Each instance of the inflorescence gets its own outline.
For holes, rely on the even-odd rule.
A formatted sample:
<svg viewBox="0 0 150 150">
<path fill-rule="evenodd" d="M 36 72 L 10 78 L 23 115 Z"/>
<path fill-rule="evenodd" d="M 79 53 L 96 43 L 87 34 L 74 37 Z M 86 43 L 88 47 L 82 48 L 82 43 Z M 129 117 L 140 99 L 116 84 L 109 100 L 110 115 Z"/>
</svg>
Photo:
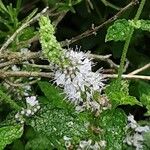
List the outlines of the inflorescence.
<svg viewBox="0 0 150 150">
<path fill-rule="evenodd" d="M 124 141 L 124 143 L 128 144 L 127 145 L 135 147 L 136 150 L 142 150 L 143 148 L 144 137 L 143 136 L 146 132 L 150 132 L 150 126 L 144 125 L 146 126 L 140 126 L 136 121 L 135 119 L 134 121 L 134 117 L 133 115 L 129 115 L 128 117 L 128 121 L 127 130 L 130 130 L 129 134 L 127 136 Z M 132 133 L 131 131 L 132 129 Z"/>
<path fill-rule="evenodd" d="M 73 51 L 75 50 L 69 48 L 68 50 L 61 48 L 61 46 L 59 42 L 57 42 L 55 35 L 54 37 L 55 30 L 48 17 L 46 17 L 42 16 L 39 22 L 40 28 L 39 32 L 40 34 L 40 42 L 42 47 L 42 51 L 44 55 L 49 61 L 50 63 L 54 65 L 54 81 L 56 84 L 64 89 L 64 93 L 67 95 L 66 99 L 67 99 L 76 106 L 76 110 L 80 112 L 84 110 L 85 109 L 90 109 L 93 111 L 100 112 L 104 109 L 106 109 L 110 107 L 110 105 L 107 98 L 103 99 L 103 101 L 99 100 L 101 99 L 101 91 L 103 90 L 104 86 L 104 82 L 105 80 L 102 73 L 102 69 L 99 70 L 95 72 L 91 71 L 94 64 L 88 57 L 87 53 L 86 53 L 79 51 Z"/>
</svg>

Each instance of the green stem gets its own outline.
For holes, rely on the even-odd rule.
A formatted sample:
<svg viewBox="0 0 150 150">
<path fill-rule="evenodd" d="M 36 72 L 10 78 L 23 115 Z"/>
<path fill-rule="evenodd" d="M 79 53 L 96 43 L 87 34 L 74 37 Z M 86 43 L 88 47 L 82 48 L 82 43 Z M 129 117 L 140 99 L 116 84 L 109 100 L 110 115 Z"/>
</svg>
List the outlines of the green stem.
<svg viewBox="0 0 150 150">
<path fill-rule="evenodd" d="M 140 5 L 135 16 L 134 21 L 137 21 L 139 18 L 141 14 L 146 1 L 147 0 L 141 0 L 141 1 Z"/>
<path fill-rule="evenodd" d="M 126 57 L 126 56 L 130 43 L 134 30 L 134 27 L 131 27 L 131 31 L 128 37 L 125 42 L 121 58 L 120 66 L 118 72 L 118 80 L 121 80 L 121 77 L 124 69 L 124 65 Z M 146 1 L 147 0 L 141 0 L 140 6 L 139 7 L 135 16 L 134 21 L 137 21 L 139 18 L 142 12 L 144 5 Z"/>
<path fill-rule="evenodd" d="M 105 6 L 108 6 L 116 10 L 120 10 L 121 8 L 111 3 L 106 0 L 101 0 Z"/>
</svg>

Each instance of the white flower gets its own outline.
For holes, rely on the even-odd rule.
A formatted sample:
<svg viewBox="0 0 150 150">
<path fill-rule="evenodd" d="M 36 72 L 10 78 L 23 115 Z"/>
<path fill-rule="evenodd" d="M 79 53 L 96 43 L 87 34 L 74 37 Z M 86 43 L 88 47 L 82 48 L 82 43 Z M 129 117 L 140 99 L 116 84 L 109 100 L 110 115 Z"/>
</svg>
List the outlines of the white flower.
<svg viewBox="0 0 150 150">
<path fill-rule="evenodd" d="M 33 112 L 29 109 L 27 109 L 26 112 L 27 115 L 29 115 Z"/>
<path fill-rule="evenodd" d="M 27 48 L 22 48 L 20 49 L 21 53 L 21 54 L 25 54 L 30 50 Z"/>
<path fill-rule="evenodd" d="M 127 135 L 127 136 L 123 142 L 126 143 L 131 146 L 133 143 L 133 137 L 129 135 Z"/>
<path fill-rule="evenodd" d="M 24 88 L 25 90 L 30 91 L 31 90 L 31 86 L 29 85 L 25 85 Z"/>
<path fill-rule="evenodd" d="M 130 114 L 129 114 L 127 118 L 129 122 L 134 123 L 138 123 L 134 120 L 134 116 Z"/>
<path fill-rule="evenodd" d="M 56 85 L 64 85 L 65 83 L 65 74 L 62 73 L 62 71 L 58 70 L 55 72 L 55 78 L 54 78 L 56 83 L 58 84 Z"/>
<path fill-rule="evenodd" d="M 134 120 L 134 116 L 130 114 L 128 117 L 128 123 L 129 121 L 128 128 L 130 128 L 134 129 L 138 127 L 138 125 L 136 121 Z"/>
<path fill-rule="evenodd" d="M 80 141 L 80 145 L 79 143 L 80 148 L 85 149 L 89 147 L 90 147 L 90 146 L 92 142 L 92 140 L 87 140 L 89 141 Z"/>
<path fill-rule="evenodd" d="M 136 150 L 143 150 L 143 140 L 144 142 L 143 132 L 148 132 L 150 131 L 150 127 L 148 126 L 141 126 L 134 120 L 134 116 L 130 114 L 128 117 L 128 122 L 129 122 L 127 126 L 128 131 L 129 130 L 132 129 L 132 132 L 128 132 L 131 134 L 128 134 L 124 141 L 125 142 L 129 145 L 132 146 L 134 146 Z"/>
<path fill-rule="evenodd" d="M 69 141 L 65 141 L 65 145 L 67 149 L 68 148 L 71 146 L 71 142 Z"/>
<path fill-rule="evenodd" d="M 21 116 L 20 115 L 18 112 L 15 116 L 16 120 L 17 119 Z"/>
<path fill-rule="evenodd" d="M 26 99 L 26 103 L 33 107 L 33 106 L 38 105 L 38 101 L 36 100 L 36 96 L 30 96 L 32 97 L 27 97 Z"/>
<path fill-rule="evenodd" d="M 24 115 L 25 114 L 25 110 L 24 109 L 19 113 L 22 115 Z"/>
<path fill-rule="evenodd" d="M 99 143 L 100 146 L 102 147 L 106 147 L 106 141 L 105 140 L 101 140 Z"/>
<path fill-rule="evenodd" d="M 66 141 L 68 141 L 72 139 L 66 136 L 65 136 L 62 138 Z"/>
<path fill-rule="evenodd" d="M 150 131 L 150 127 L 148 126 L 142 126 L 144 127 L 140 126 L 136 128 L 135 131 L 140 133 L 145 132 L 146 132 Z"/>
<path fill-rule="evenodd" d="M 21 69 L 15 65 L 14 65 L 10 68 L 14 71 L 19 71 Z"/>
<path fill-rule="evenodd" d="M 133 146 L 137 147 L 136 148 L 136 150 L 138 150 L 142 149 L 143 146 L 142 143 L 144 140 L 142 135 L 137 133 L 135 135 L 134 133 L 133 140 Z"/>
<path fill-rule="evenodd" d="M 98 142 L 95 142 L 95 144 L 90 146 L 90 149 L 93 150 L 100 150 L 100 146 L 99 146 Z"/>
<path fill-rule="evenodd" d="M 76 111 L 77 110 L 82 110 L 83 108 L 82 106 L 82 109 L 79 105 L 81 101 L 86 103 L 85 106 L 90 107 L 94 107 L 94 109 L 92 110 L 99 109 L 100 109 L 100 107 L 99 103 L 94 102 L 90 104 L 89 104 L 93 99 L 93 94 L 95 91 L 99 93 L 100 94 L 104 86 L 104 82 L 103 84 L 104 79 L 100 71 L 94 72 L 92 72 L 92 70 L 93 62 L 89 59 L 85 53 L 81 52 L 73 51 L 72 49 L 67 51 L 65 50 L 64 49 L 65 56 L 62 56 L 68 60 L 70 60 L 70 67 L 68 63 L 68 65 L 58 68 L 56 68 L 54 79 L 56 84 L 63 87 L 68 99 L 75 103 L 75 104 L 77 107 Z"/>
</svg>

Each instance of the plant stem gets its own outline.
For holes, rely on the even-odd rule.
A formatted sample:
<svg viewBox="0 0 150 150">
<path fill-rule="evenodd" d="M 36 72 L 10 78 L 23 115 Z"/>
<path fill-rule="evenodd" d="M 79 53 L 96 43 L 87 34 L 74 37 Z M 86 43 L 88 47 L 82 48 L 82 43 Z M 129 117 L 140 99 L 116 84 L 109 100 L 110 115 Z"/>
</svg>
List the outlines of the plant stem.
<svg viewBox="0 0 150 150">
<path fill-rule="evenodd" d="M 120 10 L 121 8 L 111 3 L 106 0 L 101 0 L 105 6 L 108 6 L 116 10 Z"/>
<path fill-rule="evenodd" d="M 124 65 L 126 57 L 126 56 L 130 43 L 134 30 L 134 27 L 131 27 L 131 31 L 128 37 L 125 42 L 121 58 L 120 66 L 118 72 L 118 80 L 121 80 L 121 77 L 124 69 Z M 139 18 L 142 12 L 144 5 L 146 1 L 147 0 L 141 0 L 140 6 L 139 7 L 135 16 L 134 21 L 137 21 Z"/>
<path fill-rule="evenodd" d="M 137 12 L 135 16 L 134 21 L 137 21 L 139 18 L 141 14 L 146 1 L 147 0 L 141 0 L 141 2 Z"/>
</svg>

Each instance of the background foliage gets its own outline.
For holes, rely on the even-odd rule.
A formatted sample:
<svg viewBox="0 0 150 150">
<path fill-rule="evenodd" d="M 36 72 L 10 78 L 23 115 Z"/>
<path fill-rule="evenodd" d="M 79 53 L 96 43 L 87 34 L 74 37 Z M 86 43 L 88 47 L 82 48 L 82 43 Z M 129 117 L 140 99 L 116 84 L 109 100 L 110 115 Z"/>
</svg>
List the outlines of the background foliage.
<svg viewBox="0 0 150 150">
<path fill-rule="evenodd" d="M 12 95 L 13 91 L 7 91 L 3 86 L 3 82 L 1 79 L 0 98 L 0 150 L 4 149 L 9 150 L 44 150 L 56 148 L 59 149 L 65 149 L 64 136 L 68 137 L 72 137 L 72 141 L 74 145 L 78 144 L 81 139 L 86 140 L 90 138 L 94 141 L 102 140 L 106 140 L 108 144 L 106 149 L 111 150 L 119 150 L 123 149 L 123 140 L 125 136 L 125 127 L 127 123 L 126 116 L 130 113 L 134 115 L 137 120 L 144 124 L 150 124 L 150 85 L 149 81 L 132 80 L 126 81 L 122 81 L 120 85 L 117 84 L 117 81 L 113 80 L 106 81 L 106 84 L 110 84 L 104 91 L 108 97 L 112 102 L 112 109 L 104 112 L 99 117 L 95 117 L 88 111 L 77 115 L 74 111 L 74 106 L 64 101 L 65 95 L 60 95 L 61 89 L 56 88 L 45 79 L 43 77 L 41 81 L 33 85 L 33 90 L 38 96 L 42 109 L 34 116 L 28 118 L 26 124 L 22 126 L 15 122 L 12 122 L 15 112 L 20 110 L 20 106 L 24 106 L 23 102 L 17 100 L 17 95 Z M 62 14 L 62 19 L 59 24 L 56 16 L 50 16 L 54 26 L 56 26 L 56 37 L 58 41 L 64 41 L 82 33 L 87 30 L 92 28 L 92 23 L 96 27 L 117 13 L 118 10 L 128 4 L 130 0 L 119 1 L 115 0 L 110 1 L 112 5 L 103 0 L 66 0 L 62 1 L 56 0 L 35 0 L 31 1 L 27 0 L 18 0 L 11 2 L 8 0 L 0 0 L 0 46 L 24 23 L 28 21 L 45 7 L 48 6 L 52 9 L 55 9 L 55 13 Z M 135 22 L 132 20 L 136 13 L 138 6 L 132 7 L 122 14 L 117 21 L 108 24 L 96 32 L 96 36 L 92 35 L 77 41 L 68 46 L 70 47 L 81 46 L 81 50 L 101 55 L 112 54 L 111 58 L 115 63 L 119 65 L 124 42 L 131 30 L 131 26 L 135 28 L 127 55 L 127 59 L 129 60 L 129 66 L 126 71 L 126 74 L 136 69 L 141 67 L 150 62 L 150 44 L 149 46 L 150 36 L 149 32 L 150 30 L 150 12 L 149 14 L 150 4 L 148 0 L 147 0 L 139 21 Z M 27 47 L 28 43 L 28 40 L 38 35 L 39 26 L 36 22 L 35 24 L 24 29 L 9 46 L 10 51 L 18 51 L 23 47 Z M 39 41 L 34 41 L 31 45 L 30 50 L 33 52 L 39 51 L 41 48 Z M 108 69 L 109 65 L 103 61 L 98 61 L 94 69 L 95 70 L 101 67 Z M 148 142 L 150 137 L 149 132 L 145 136 L 145 150 L 148 150 L 150 146 Z M 142 74 L 150 76 L 150 70 L 148 69 L 141 73 Z M 37 63 L 47 64 L 47 61 L 37 60 Z M 28 68 L 23 68 L 23 70 L 32 70 L 30 67 Z M 93 131 L 93 127 L 99 132 Z M 17 89 L 21 93 L 21 89 Z M 35 71 L 39 69 L 33 69 Z"/>
</svg>

